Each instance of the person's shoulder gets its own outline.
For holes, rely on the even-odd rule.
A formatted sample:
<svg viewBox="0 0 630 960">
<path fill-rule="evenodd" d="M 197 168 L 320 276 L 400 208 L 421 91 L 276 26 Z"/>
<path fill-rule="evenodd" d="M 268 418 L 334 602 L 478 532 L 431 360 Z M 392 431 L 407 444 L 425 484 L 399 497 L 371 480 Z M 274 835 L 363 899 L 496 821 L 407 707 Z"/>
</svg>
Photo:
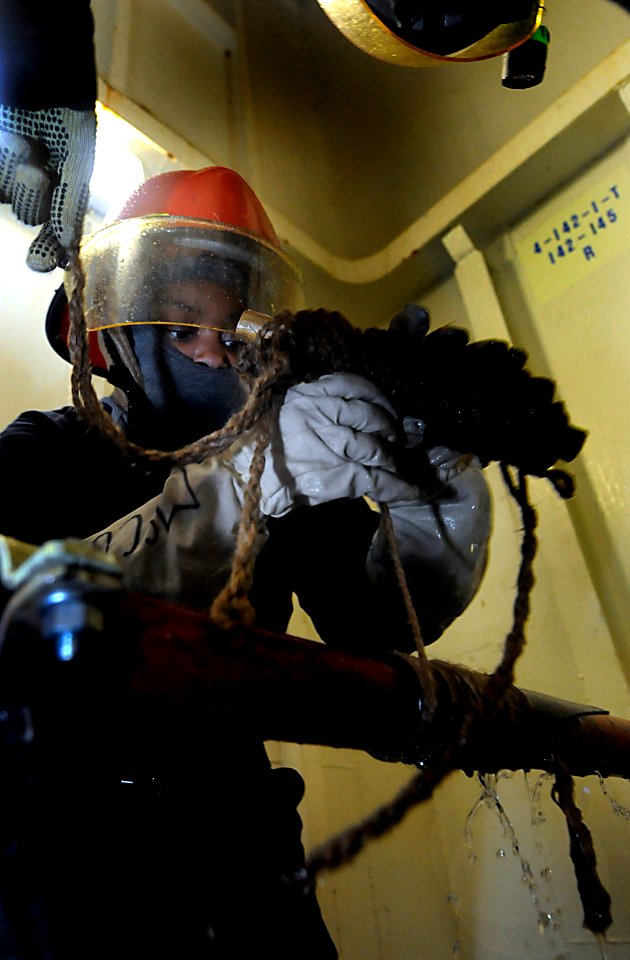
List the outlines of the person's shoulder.
<svg viewBox="0 0 630 960">
<path fill-rule="evenodd" d="M 85 426 L 79 418 L 76 409 L 71 406 L 65 406 L 51 411 L 28 410 L 21 413 L 0 432 L 0 442 L 21 439 L 36 439 L 43 442 L 47 437 L 53 442 L 60 439 L 64 435 L 77 435 L 85 432 Z"/>
</svg>

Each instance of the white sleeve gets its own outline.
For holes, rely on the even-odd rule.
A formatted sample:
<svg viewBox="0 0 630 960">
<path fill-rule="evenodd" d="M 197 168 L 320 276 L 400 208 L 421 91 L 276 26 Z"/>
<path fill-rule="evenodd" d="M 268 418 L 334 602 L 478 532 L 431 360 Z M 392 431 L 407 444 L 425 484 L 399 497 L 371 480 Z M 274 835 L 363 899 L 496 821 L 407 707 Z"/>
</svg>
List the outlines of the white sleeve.
<svg viewBox="0 0 630 960">
<path fill-rule="evenodd" d="M 114 554 L 122 566 L 124 586 L 129 590 L 150 593 L 172 601 L 200 608 L 209 605 L 229 578 L 246 480 L 231 465 L 226 457 L 215 457 L 203 462 L 173 469 L 161 493 L 138 509 L 89 539 L 106 552 Z M 255 550 L 259 552 L 266 538 L 262 529 L 257 536 Z"/>
</svg>

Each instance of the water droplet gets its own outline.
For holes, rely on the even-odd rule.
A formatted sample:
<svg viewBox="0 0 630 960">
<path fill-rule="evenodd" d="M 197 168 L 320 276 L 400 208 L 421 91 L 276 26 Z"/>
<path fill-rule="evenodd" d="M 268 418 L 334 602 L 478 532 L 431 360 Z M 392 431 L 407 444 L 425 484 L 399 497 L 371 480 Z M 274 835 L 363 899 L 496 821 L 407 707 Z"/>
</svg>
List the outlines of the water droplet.
<svg viewBox="0 0 630 960">
<path fill-rule="evenodd" d="M 505 858 L 506 854 L 505 850 L 501 848 L 496 851 L 496 857 L 501 859 Z"/>
<path fill-rule="evenodd" d="M 598 773 L 599 784 L 604 795 L 608 800 L 615 814 L 625 820 L 630 822 L 630 809 L 620 803 L 610 795 L 604 778 Z"/>
<path fill-rule="evenodd" d="M 531 822 L 533 825 L 545 823 L 547 818 L 541 808 L 541 795 L 543 785 L 548 782 L 551 778 L 550 774 L 544 772 L 536 778 L 533 784 L 530 781 L 528 774 L 525 774 L 525 780 L 529 795 L 530 803 L 530 810 Z"/>
<path fill-rule="evenodd" d="M 609 960 L 609 957 L 607 949 L 607 941 L 605 933 L 595 933 L 595 939 L 599 947 L 601 958 L 601 960 Z"/>
</svg>

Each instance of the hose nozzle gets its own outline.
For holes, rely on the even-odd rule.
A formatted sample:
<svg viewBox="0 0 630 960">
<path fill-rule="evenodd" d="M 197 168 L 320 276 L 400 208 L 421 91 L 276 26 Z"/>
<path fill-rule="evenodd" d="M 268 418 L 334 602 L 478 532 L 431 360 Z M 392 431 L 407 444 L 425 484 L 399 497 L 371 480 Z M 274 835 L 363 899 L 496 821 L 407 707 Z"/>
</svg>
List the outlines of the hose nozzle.
<svg viewBox="0 0 630 960">
<path fill-rule="evenodd" d="M 244 342 L 253 344 L 262 328 L 273 319 L 271 316 L 260 312 L 248 309 L 243 312 L 236 326 L 235 331 L 236 335 Z"/>
</svg>

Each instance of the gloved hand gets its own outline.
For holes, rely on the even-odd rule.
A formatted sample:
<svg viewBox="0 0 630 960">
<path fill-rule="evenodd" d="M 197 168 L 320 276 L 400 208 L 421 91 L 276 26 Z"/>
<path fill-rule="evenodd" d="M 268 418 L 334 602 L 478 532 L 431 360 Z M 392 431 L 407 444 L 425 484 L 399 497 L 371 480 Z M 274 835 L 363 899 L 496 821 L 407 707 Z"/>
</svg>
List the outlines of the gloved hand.
<svg viewBox="0 0 630 960">
<path fill-rule="evenodd" d="M 42 229 L 32 243 L 27 254 L 27 265 L 39 273 L 67 266 L 69 250 L 78 246 L 89 193 L 89 184 L 94 161 L 96 130 L 96 118 L 93 110 L 75 110 L 64 107 L 30 110 L 0 105 L 0 202 L 10 203 L 15 215 L 27 225 L 43 224 Z"/>
<path fill-rule="evenodd" d="M 347 373 L 336 373 L 323 376 L 312 382 L 299 384 L 289 389 L 279 414 L 279 424 L 270 444 L 261 481 L 263 515 L 279 517 L 300 505 L 312 506 L 337 499 L 367 497 L 380 502 L 415 500 L 419 490 L 397 477 L 393 445 L 401 438 L 394 411 L 389 402 L 373 384 L 361 376 Z M 233 456 L 233 465 L 243 474 L 248 473 L 252 447 L 247 445 Z"/>
<path fill-rule="evenodd" d="M 430 643 L 437 639 L 450 623 L 465 610 L 477 592 L 487 563 L 492 517 L 490 494 L 479 462 L 475 457 L 461 455 L 442 446 L 427 450 L 428 465 L 434 473 L 435 482 L 431 491 L 426 491 L 416 502 L 400 501 L 388 504 L 397 548 L 417 614 L 420 618 L 424 643 Z M 393 595 L 397 587 L 384 525 L 382 522 L 372 542 L 367 563 L 368 575 L 377 589 Z M 422 425 L 405 421 L 411 442 L 421 443 Z"/>
<path fill-rule="evenodd" d="M 282 406 L 261 479 L 261 506 L 264 516 L 281 516 L 299 505 L 314 505 L 345 497 L 354 498 L 366 495 L 378 500 L 400 502 L 417 499 L 419 490 L 396 477 L 391 443 L 397 436 L 396 422 L 386 400 L 366 379 L 348 374 L 334 374 L 290 389 Z M 229 576 L 245 490 L 254 449 L 254 439 L 246 436 L 235 451 L 172 471 L 161 495 L 90 539 L 105 550 L 114 552 L 122 564 L 126 588 L 151 592 L 171 600 L 200 607 L 209 605 Z M 261 529 L 254 550 L 260 550 L 267 535 Z"/>
</svg>

